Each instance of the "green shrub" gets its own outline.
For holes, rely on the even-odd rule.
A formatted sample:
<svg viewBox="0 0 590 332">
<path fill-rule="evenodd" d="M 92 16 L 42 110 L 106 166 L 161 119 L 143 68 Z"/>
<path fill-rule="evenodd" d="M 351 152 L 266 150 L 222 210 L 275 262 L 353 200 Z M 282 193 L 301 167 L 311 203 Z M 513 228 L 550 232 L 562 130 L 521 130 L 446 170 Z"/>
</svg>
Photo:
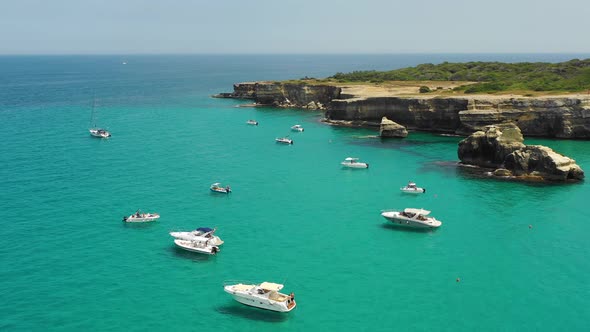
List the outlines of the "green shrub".
<svg viewBox="0 0 590 332">
<path fill-rule="evenodd" d="M 431 89 L 429 87 L 425 86 L 421 86 L 419 89 L 419 93 L 426 93 L 431 92 Z"/>
</svg>

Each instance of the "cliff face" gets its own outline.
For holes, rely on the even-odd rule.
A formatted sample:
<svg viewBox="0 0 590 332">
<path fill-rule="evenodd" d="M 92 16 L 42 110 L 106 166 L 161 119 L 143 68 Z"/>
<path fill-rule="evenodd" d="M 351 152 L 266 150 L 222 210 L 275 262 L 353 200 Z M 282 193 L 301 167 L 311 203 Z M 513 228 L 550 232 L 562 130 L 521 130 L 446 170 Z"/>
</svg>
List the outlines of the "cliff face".
<svg viewBox="0 0 590 332">
<path fill-rule="evenodd" d="M 468 102 L 466 99 L 452 98 L 433 98 L 429 99 L 411 98 L 385 97 L 370 98 L 351 100 L 333 100 L 326 114 L 327 120 L 353 121 L 380 124 L 382 118 L 385 117 L 402 125 L 411 129 L 428 130 L 447 132 L 454 132 L 460 125 L 459 112 L 467 107 Z"/>
<path fill-rule="evenodd" d="M 217 97 L 248 99 L 254 99 L 258 105 L 270 105 L 280 107 L 294 107 L 314 109 L 325 109 L 328 104 L 334 99 L 339 98 L 341 90 L 341 88 L 327 85 L 316 85 L 294 84 L 275 82 L 250 82 L 234 84 L 234 92 L 229 94 L 221 94 Z"/>
<path fill-rule="evenodd" d="M 469 134 L 476 130 L 480 130 L 485 126 L 507 121 L 515 122 L 525 136 L 539 136 L 563 138 L 590 138 L 590 99 L 568 98 L 556 98 L 522 99 L 508 98 L 487 100 L 475 99 L 470 100 L 467 110 L 459 112 L 461 126 L 456 133 Z"/>
<path fill-rule="evenodd" d="M 560 138 L 590 138 L 590 97 L 574 97 L 516 98 L 495 96 L 433 97 L 426 96 L 408 97 L 396 97 L 390 93 L 378 96 L 359 95 L 342 93 L 343 87 L 324 85 L 313 85 L 272 82 L 252 82 L 235 84 L 233 93 L 221 94 L 217 97 L 253 99 L 260 105 L 271 105 L 279 107 L 294 107 L 310 109 L 326 109 L 326 121 L 348 125 L 379 126 L 383 116 L 410 129 L 468 135 L 487 126 L 509 121 L 517 124 L 524 135 Z"/>
</svg>

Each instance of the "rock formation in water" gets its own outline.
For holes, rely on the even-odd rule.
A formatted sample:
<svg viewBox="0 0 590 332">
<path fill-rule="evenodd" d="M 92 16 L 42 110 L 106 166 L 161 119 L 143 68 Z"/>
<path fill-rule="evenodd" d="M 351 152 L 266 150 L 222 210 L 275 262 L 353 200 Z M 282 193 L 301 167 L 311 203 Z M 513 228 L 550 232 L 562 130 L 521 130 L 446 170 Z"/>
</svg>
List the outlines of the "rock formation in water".
<svg viewBox="0 0 590 332">
<path fill-rule="evenodd" d="M 385 137 L 404 138 L 408 136 L 408 132 L 405 127 L 395 122 L 390 120 L 385 117 L 383 117 L 381 121 L 380 128 L 380 136 Z"/>
<path fill-rule="evenodd" d="M 346 87 L 323 85 L 271 82 L 252 82 L 235 84 L 233 93 L 218 94 L 217 97 L 252 99 L 259 105 L 269 105 L 281 107 L 292 107 L 327 110 L 325 115 L 327 122 L 344 125 L 379 127 L 383 116 L 410 129 L 466 135 L 481 130 L 486 126 L 510 121 L 516 123 L 525 136 L 534 136 L 560 138 L 590 138 L 590 97 L 525 97 L 515 98 L 508 96 L 474 96 L 466 95 L 458 97 L 425 96 L 399 97 L 394 95 L 376 96 L 357 95 L 346 93 Z"/>
<path fill-rule="evenodd" d="M 497 176 L 513 176 L 520 179 L 531 180 L 560 181 L 580 180 L 584 178 L 584 172 L 573 160 L 558 153 L 547 147 L 537 145 L 527 146 L 523 144 L 524 139 L 519 128 L 514 123 L 502 123 L 504 124 L 486 126 L 483 131 L 477 131 L 459 143 L 458 154 L 459 158 L 463 164 L 474 165 L 489 168 L 498 168 L 492 173 Z"/>
</svg>

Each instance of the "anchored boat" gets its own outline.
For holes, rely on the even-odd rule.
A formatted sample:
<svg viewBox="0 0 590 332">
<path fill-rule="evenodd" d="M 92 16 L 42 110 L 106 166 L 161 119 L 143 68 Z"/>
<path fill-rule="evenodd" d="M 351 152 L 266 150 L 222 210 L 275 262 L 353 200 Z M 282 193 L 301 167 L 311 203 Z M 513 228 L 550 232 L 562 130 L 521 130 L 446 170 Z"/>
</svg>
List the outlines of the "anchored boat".
<svg viewBox="0 0 590 332">
<path fill-rule="evenodd" d="M 204 242 L 209 241 L 209 243 L 215 246 L 222 245 L 224 242 L 218 236 L 214 235 L 216 229 L 206 227 L 202 227 L 195 230 L 187 232 L 170 232 L 169 234 L 176 239 L 188 241 L 199 241 Z"/>
<path fill-rule="evenodd" d="M 430 211 L 422 209 L 407 208 L 402 211 L 383 211 L 381 214 L 382 216 L 396 225 L 409 227 L 414 228 L 437 228 L 441 226 L 442 222 L 438 220 L 433 217 L 428 217 Z"/>
<path fill-rule="evenodd" d="M 124 216 L 123 219 L 124 222 L 131 223 L 150 222 L 154 221 L 160 218 L 160 215 L 156 213 L 144 213 L 140 210 L 138 210 L 133 214 L 129 216 Z"/>
<path fill-rule="evenodd" d="M 370 164 L 366 163 L 357 161 L 359 160 L 359 158 L 347 157 L 341 164 L 342 166 L 352 168 L 368 168 Z"/>
<path fill-rule="evenodd" d="M 283 285 L 269 282 L 264 282 L 260 284 L 237 284 L 224 286 L 224 291 L 232 295 L 235 300 L 246 305 L 268 310 L 280 312 L 288 312 L 292 310 L 296 307 L 296 303 L 294 299 L 294 292 L 288 295 L 278 292 L 284 287 Z"/>
<path fill-rule="evenodd" d="M 214 192 L 228 194 L 231 192 L 231 189 L 229 185 L 228 185 L 224 187 L 219 183 L 214 183 L 210 186 L 210 190 Z"/>
<path fill-rule="evenodd" d="M 414 194 L 418 194 L 425 193 L 427 189 L 423 188 L 417 187 L 416 183 L 412 182 L 409 182 L 407 185 L 399 189 L 404 193 Z"/>
</svg>

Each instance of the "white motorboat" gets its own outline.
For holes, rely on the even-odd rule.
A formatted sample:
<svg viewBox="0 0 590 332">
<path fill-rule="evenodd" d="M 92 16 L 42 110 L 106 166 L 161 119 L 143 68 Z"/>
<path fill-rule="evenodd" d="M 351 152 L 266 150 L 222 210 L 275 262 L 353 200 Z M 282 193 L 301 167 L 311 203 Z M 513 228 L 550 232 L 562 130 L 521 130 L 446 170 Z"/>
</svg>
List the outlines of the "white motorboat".
<svg viewBox="0 0 590 332">
<path fill-rule="evenodd" d="M 90 120 L 92 128 L 88 129 L 91 136 L 101 138 L 107 138 L 111 137 L 111 133 L 107 130 L 102 128 L 97 127 L 96 124 L 95 100 L 93 100 L 91 115 L 91 120 Z"/>
<path fill-rule="evenodd" d="M 209 244 L 216 246 L 222 245 L 224 242 L 218 236 L 214 235 L 215 229 L 210 228 L 206 227 L 202 227 L 189 232 L 170 232 L 169 234 L 173 237 L 177 239 L 189 241 L 199 241 L 204 242 L 209 241 Z"/>
<path fill-rule="evenodd" d="M 232 191 L 229 185 L 228 185 L 224 187 L 219 183 L 214 183 L 210 186 L 210 190 L 214 192 L 228 194 Z"/>
<path fill-rule="evenodd" d="M 137 209 L 136 213 L 133 214 L 129 216 L 124 216 L 122 221 L 130 223 L 135 222 L 139 223 L 140 222 L 151 222 L 156 220 L 160 218 L 160 215 L 156 213 L 144 213 Z"/>
<path fill-rule="evenodd" d="M 293 140 L 288 138 L 289 137 L 283 137 L 281 138 L 277 138 L 274 140 L 278 143 L 287 144 L 293 144 Z"/>
<path fill-rule="evenodd" d="M 297 124 L 291 127 L 292 132 L 293 131 L 302 132 L 304 131 L 304 129 L 301 125 Z"/>
<path fill-rule="evenodd" d="M 90 131 L 91 136 L 96 137 L 103 138 L 107 138 L 111 137 L 111 135 L 109 131 L 105 129 L 99 128 L 92 128 L 88 130 Z"/>
<path fill-rule="evenodd" d="M 258 121 L 254 120 L 248 120 L 246 123 L 250 125 L 255 125 L 257 126 L 259 124 Z"/>
<path fill-rule="evenodd" d="M 209 255 L 213 255 L 217 254 L 221 249 L 217 246 L 212 244 L 207 241 L 204 242 L 200 241 L 191 241 L 187 240 L 175 239 L 174 242 L 177 246 L 185 250 L 193 252 L 205 254 Z"/>
<path fill-rule="evenodd" d="M 283 285 L 269 282 L 264 282 L 260 284 L 242 284 L 228 285 L 224 286 L 224 291 L 232 295 L 235 300 L 246 305 L 279 312 L 288 312 L 292 310 L 296 307 L 296 303 L 294 299 L 294 292 L 288 295 L 278 292 L 284 287 Z"/>
<path fill-rule="evenodd" d="M 358 158 L 348 157 L 342 162 L 341 163 L 342 166 L 352 168 L 368 168 L 370 164 L 366 163 L 357 161 L 360 159 Z"/>
<path fill-rule="evenodd" d="M 416 186 L 416 183 L 412 182 L 409 182 L 407 185 L 399 189 L 404 193 L 415 194 L 419 194 L 427 192 L 425 188 L 421 188 Z"/>
<path fill-rule="evenodd" d="M 411 208 L 407 208 L 402 211 L 383 211 L 381 214 L 382 216 L 396 225 L 405 226 L 415 228 L 436 228 L 442 225 L 441 221 L 437 220 L 433 217 L 427 217 L 431 212 L 426 210 L 420 209 Z"/>
</svg>

